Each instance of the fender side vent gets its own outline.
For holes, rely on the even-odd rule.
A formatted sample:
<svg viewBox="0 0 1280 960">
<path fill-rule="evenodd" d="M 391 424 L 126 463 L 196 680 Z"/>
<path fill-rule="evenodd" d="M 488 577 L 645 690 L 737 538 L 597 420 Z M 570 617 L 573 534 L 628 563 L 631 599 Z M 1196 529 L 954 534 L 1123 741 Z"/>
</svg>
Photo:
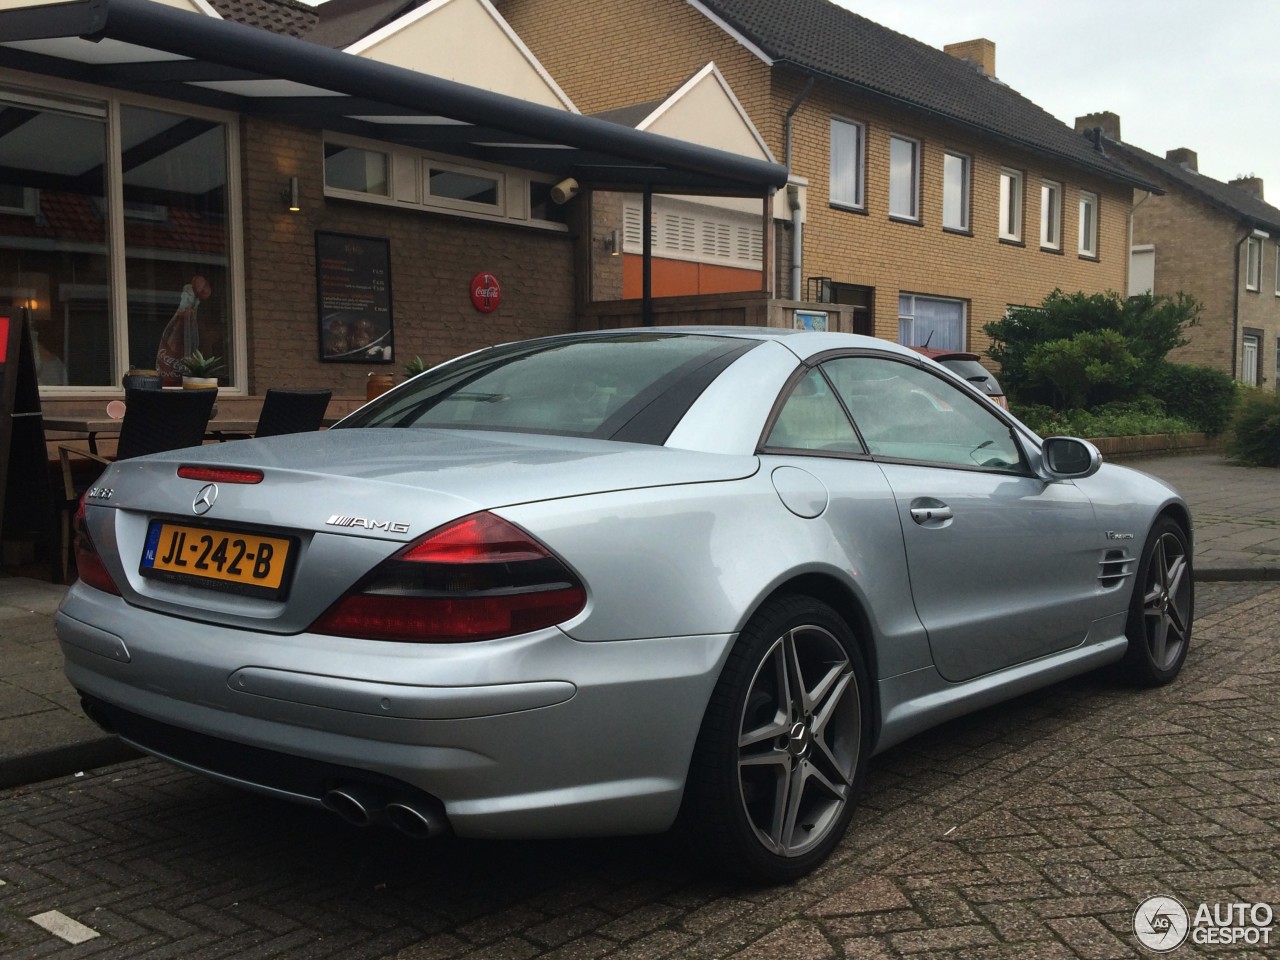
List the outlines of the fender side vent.
<svg viewBox="0 0 1280 960">
<path fill-rule="evenodd" d="M 1135 560 L 1125 550 L 1113 549 L 1105 552 L 1100 562 L 1100 568 L 1098 576 L 1099 583 L 1105 590 L 1117 587 L 1124 583 L 1133 573 Z"/>
</svg>

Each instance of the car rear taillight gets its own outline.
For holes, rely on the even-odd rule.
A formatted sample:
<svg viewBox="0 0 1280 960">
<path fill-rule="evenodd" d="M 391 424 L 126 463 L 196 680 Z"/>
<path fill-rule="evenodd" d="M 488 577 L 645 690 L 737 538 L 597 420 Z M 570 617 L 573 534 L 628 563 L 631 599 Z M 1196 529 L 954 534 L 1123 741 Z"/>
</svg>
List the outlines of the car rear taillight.
<svg viewBox="0 0 1280 960">
<path fill-rule="evenodd" d="M 407 642 L 455 642 L 494 639 L 533 631 L 566 621 L 585 608 L 585 588 L 563 562 L 523 530 L 491 513 L 475 513 L 429 532 L 382 563 L 320 617 L 310 628 L 313 633 Z"/>
<path fill-rule="evenodd" d="M 86 492 L 80 499 L 73 519 L 74 551 L 76 568 L 79 579 L 87 585 L 114 595 L 120 596 L 119 589 L 111 577 L 89 534 L 86 519 Z"/>
<path fill-rule="evenodd" d="M 183 465 L 178 468 L 178 476 L 187 479 L 236 484 L 256 484 L 262 482 L 264 478 L 263 471 L 256 469 L 216 467 L 212 467 L 189 465 Z"/>
</svg>

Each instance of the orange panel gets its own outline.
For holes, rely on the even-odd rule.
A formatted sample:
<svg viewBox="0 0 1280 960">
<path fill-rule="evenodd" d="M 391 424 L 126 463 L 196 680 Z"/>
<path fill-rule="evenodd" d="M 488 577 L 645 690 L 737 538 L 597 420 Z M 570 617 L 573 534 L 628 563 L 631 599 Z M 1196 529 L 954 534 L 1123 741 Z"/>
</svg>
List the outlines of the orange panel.
<svg viewBox="0 0 1280 960">
<path fill-rule="evenodd" d="M 652 287 L 654 297 L 668 297 L 761 290 L 760 272 L 658 258 L 653 258 Z M 623 259 L 623 299 L 638 299 L 642 298 L 642 257 L 638 255 L 625 255 Z"/>
</svg>

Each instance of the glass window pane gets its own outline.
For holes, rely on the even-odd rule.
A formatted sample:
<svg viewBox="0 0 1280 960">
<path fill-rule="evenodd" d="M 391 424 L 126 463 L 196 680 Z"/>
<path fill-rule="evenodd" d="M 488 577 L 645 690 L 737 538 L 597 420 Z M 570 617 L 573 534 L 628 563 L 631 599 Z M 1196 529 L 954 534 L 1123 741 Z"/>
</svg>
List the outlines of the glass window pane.
<svg viewBox="0 0 1280 960">
<path fill-rule="evenodd" d="M 1041 245 L 1054 248 L 1060 246 L 1060 188 L 1056 183 L 1044 182 L 1042 186 L 1041 205 Z"/>
<path fill-rule="evenodd" d="M 325 183 L 328 187 L 389 197 L 388 157 L 386 153 L 358 148 L 326 143 L 324 147 L 325 162 L 324 167 Z"/>
<path fill-rule="evenodd" d="M 951 229 L 966 230 L 969 225 L 968 200 L 968 158 L 959 155 L 947 153 L 944 158 L 943 226 Z"/>
<path fill-rule="evenodd" d="M 905 345 L 918 346 L 928 345 L 933 348 L 951 350 L 964 350 L 965 305 L 964 301 L 901 294 L 899 310 L 899 342 Z"/>
<path fill-rule="evenodd" d="M 892 136 L 890 140 L 890 214 L 902 217 L 916 218 L 918 214 L 916 200 L 916 166 L 917 144 L 912 141 Z"/>
<path fill-rule="evenodd" d="M 5 248 L 0 260 L 0 306 L 7 312 L 29 308 L 36 345 L 37 379 L 41 385 L 101 386 L 114 384 L 109 286 L 108 224 L 105 212 L 106 119 L 33 107 L 0 99 L 0 199 L 0 243 Z"/>
<path fill-rule="evenodd" d="M 862 206 L 861 172 L 862 129 L 859 125 L 832 119 L 831 124 L 830 195 L 831 202 L 853 206 Z"/>
<path fill-rule="evenodd" d="M 456 200 L 495 206 L 498 202 L 498 180 L 468 173 L 433 168 L 428 171 L 428 191 L 431 197 Z"/>
<path fill-rule="evenodd" d="M 830 361 L 822 366 L 850 412 L 871 454 L 885 457 L 1010 472 L 1022 472 L 1022 455 L 1009 427 L 995 414 L 990 404 L 931 373 L 906 363 L 871 357 L 850 357 Z"/>
<path fill-rule="evenodd" d="M 850 453 L 863 452 L 852 426 L 824 377 L 815 369 L 808 372 L 796 385 L 784 405 L 766 441 L 766 447 L 775 448 Z"/>
<path fill-rule="evenodd" d="M 225 367 L 219 379 L 228 384 L 233 369 L 227 223 L 227 145 L 225 128 L 221 123 L 125 105 L 121 110 L 121 127 L 129 355 L 125 359 L 129 367 L 157 369 L 163 378 L 181 376 L 180 359 L 195 350 L 223 359 Z"/>
<path fill-rule="evenodd" d="M 1080 200 L 1080 238 L 1079 251 L 1082 255 L 1091 256 L 1096 255 L 1096 197 L 1091 194 L 1083 193 Z"/>
<path fill-rule="evenodd" d="M 1020 174 L 1008 171 L 1002 171 L 1000 177 L 1000 234 L 1004 239 L 1021 240 L 1021 216 L 1022 188 Z"/>
</svg>

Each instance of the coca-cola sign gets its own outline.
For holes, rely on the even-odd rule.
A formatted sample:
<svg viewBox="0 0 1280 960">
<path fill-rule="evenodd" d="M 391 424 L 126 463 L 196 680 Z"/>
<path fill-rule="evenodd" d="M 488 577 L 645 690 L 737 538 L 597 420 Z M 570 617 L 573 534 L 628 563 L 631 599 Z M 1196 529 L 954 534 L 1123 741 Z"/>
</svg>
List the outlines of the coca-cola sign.
<svg viewBox="0 0 1280 960">
<path fill-rule="evenodd" d="M 501 292 L 500 285 L 496 277 L 488 273 L 479 273 L 473 277 L 470 283 L 470 292 L 471 300 L 476 310 L 482 313 L 491 313 L 497 309 L 501 300 Z"/>
</svg>

